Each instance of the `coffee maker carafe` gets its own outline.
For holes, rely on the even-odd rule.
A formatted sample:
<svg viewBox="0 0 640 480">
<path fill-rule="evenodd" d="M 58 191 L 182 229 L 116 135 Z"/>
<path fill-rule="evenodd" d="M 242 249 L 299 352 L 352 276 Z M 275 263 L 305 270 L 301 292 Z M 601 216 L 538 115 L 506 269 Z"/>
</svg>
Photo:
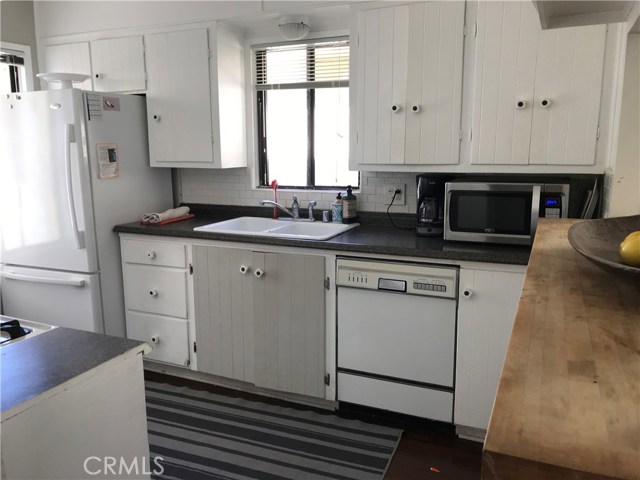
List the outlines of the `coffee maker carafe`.
<svg viewBox="0 0 640 480">
<path fill-rule="evenodd" d="M 450 179 L 444 176 L 420 175 L 417 178 L 417 220 L 416 231 L 418 235 L 425 236 L 443 236 L 445 183 Z"/>
</svg>

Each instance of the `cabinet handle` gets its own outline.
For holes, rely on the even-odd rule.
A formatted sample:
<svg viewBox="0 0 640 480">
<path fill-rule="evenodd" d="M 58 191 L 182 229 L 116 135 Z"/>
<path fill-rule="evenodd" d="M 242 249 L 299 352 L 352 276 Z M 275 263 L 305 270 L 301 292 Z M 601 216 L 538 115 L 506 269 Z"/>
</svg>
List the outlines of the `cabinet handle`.
<svg viewBox="0 0 640 480">
<path fill-rule="evenodd" d="M 103 78 L 103 74 L 97 73 L 95 75 L 96 80 L 97 79 L 101 79 Z"/>
<path fill-rule="evenodd" d="M 153 116 L 154 120 L 158 121 L 158 123 L 161 119 L 161 116 L 157 114 Z"/>
<path fill-rule="evenodd" d="M 157 289 L 153 289 L 149 290 L 149 295 L 153 297 L 154 297 L 158 296 L 158 292 Z"/>
<path fill-rule="evenodd" d="M 421 109 L 420 105 L 413 105 L 411 109 L 413 113 L 418 113 Z"/>
<path fill-rule="evenodd" d="M 258 268 L 254 271 L 254 273 L 255 277 L 260 278 L 264 276 L 265 274 L 265 273 L 262 269 Z"/>
<path fill-rule="evenodd" d="M 517 109 L 526 109 L 527 107 L 527 102 L 523 100 L 518 100 L 516 104 Z"/>
<path fill-rule="evenodd" d="M 152 335 L 150 340 L 152 344 L 156 344 L 160 343 L 160 339 L 158 335 Z"/>
<path fill-rule="evenodd" d="M 249 272 L 249 267 L 244 265 L 241 265 L 239 269 L 240 273 L 244 275 L 245 274 Z"/>
<path fill-rule="evenodd" d="M 396 113 L 400 111 L 400 106 L 398 105 L 392 105 L 393 106 L 391 108 L 392 112 Z"/>
<path fill-rule="evenodd" d="M 463 292 L 463 297 L 466 299 L 470 299 L 473 295 L 473 291 L 470 289 L 465 289 Z"/>
<path fill-rule="evenodd" d="M 147 252 L 147 257 L 150 259 L 155 259 L 156 257 L 156 252 L 154 251 L 151 251 Z"/>
<path fill-rule="evenodd" d="M 551 104 L 552 103 L 551 100 L 547 99 L 542 99 L 540 102 L 541 107 L 546 108 L 548 108 Z"/>
</svg>

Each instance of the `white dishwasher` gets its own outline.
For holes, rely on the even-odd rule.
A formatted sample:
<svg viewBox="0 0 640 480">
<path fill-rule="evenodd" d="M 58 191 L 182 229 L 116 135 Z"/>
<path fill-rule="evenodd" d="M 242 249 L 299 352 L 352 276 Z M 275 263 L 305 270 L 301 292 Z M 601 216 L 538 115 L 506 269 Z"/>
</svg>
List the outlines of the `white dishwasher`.
<svg viewBox="0 0 640 480">
<path fill-rule="evenodd" d="M 364 405 L 441 421 L 453 422 L 453 415 L 458 269 L 454 267 L 340 258 L 336 263 L 337 307 L 337 367 L 338 372 L 337 393 L 338 401 Z"/>
</svg>

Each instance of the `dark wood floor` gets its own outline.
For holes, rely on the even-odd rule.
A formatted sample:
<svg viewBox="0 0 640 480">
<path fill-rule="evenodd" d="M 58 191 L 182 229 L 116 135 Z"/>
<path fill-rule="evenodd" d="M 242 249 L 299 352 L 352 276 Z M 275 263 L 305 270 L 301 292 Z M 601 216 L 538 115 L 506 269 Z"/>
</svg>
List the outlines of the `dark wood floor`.
<svg viewBox="0 0 640 480">
<path fill-rule="evenodd" d="M 451 425 L 380 412 L 376 410 L 352 406 L 342 406 L 338 415 L 348 418 L 356 418 L 363 421 L 403 429 L 402 438 L 384 480 L 411 480 L 415 479 L 454 480 L 479 480 L 481 465 L 481 444 L 457 438 Z M 300 409 L 308 410 L 310 407 L 290 403 L 275 399 L 161 374 L 145 370 L 145 378 L 149 380 L 168 383 L 211 392 L 219 394 L 232 396 Z M 322 410 L 316 410 L 320 413 L 327 414 Z"/>
</svg>

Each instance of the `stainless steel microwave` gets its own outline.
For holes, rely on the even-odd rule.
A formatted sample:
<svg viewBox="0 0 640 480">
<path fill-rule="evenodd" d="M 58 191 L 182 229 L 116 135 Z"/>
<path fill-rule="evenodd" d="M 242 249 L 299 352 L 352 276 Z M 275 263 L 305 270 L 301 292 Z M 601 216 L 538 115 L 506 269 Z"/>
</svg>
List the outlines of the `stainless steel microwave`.
<svg viewBox="0 0 640 480">
<path fill-rule="evenodd" d="M 444 240 L 528 245 L 532 244 L 537 226 L 539 217 L 566 218 L 568 212 L 569 192 L 570 188 L 568 184 L 455 182 L 454 182 L 448 182 L 445 187 L 445 207 Z"/>
</svg>

